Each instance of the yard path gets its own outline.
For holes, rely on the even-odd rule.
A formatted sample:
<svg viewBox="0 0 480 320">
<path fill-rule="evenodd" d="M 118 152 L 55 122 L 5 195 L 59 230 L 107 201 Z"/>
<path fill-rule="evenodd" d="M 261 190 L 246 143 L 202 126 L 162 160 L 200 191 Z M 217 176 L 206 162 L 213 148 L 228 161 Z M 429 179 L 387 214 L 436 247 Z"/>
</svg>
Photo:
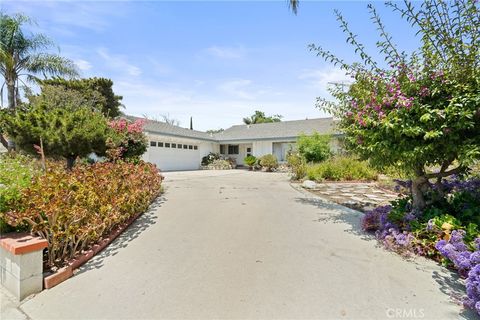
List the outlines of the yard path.
<svg viewBox="0 0 480 320">
<path fill-rule="evenodd" d="M 451 275 L 434 263 L 421 259 L 411 262 L 377 247 L 376 242 L 359 231 L 359 213 L 343 207 L 325 202 L 308 193 L 295 190 L 289 183 L 286 175 L 234 170 L 230 171 L 202 171 L 166 173 L 164 198 L 136 222 L 109 247 L 79 270 L 73 278 L 24 302 L 20 307 L 31 319 L 183 319 L 239 318 L 356 319 L 420 318 L 427 319 L 457 319 L 471 316 L 451 301 L 449 293 L 460 289 L 450 286 Z"/>
</svg>

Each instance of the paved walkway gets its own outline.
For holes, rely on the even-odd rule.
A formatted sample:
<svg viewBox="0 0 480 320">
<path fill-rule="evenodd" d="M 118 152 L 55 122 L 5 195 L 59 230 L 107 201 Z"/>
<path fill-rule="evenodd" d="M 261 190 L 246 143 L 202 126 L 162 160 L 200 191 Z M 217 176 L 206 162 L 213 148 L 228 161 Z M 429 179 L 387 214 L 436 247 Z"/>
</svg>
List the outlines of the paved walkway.
<svg viewBox="0 0 480 320">
<path fill-rule="evenodd" d="M 356 183 L 327 182 L 323 183 L 317 183 L 314 188 L 310 188 L 311 191 L 320 196 L 348 207 L 364 211 L 373 209 L 375 207 L 382 204 L 387 204 L 391 201 L 397 199 L 398 195 L 392 192 L 384 190 L 378 187 L 376 183 Z"/>
<path fill-rule="evenodd" d="M 306 192 L 294 189 L 283 174 L 231 170 L 222 172 L 201 171 L 166 174 L 164 198 L 101 254 L 88 263 L 71 279 L 24 302 L 20 307 L 31 319 L 207 319 L 215 318 L 244 319 L 271 319 L 275 318 L 308 319 L 381 319 L 395 318 L 456 319 L 468 317 L 461 307 L 451 301 L 450 294 L 462 292 L 450 283 L 451 275 L 434 263 L 421 259 L 409 262 L 378 247 L 375 241 L 359 231 L 359 213 L 322 200 Z"/>
</svg>

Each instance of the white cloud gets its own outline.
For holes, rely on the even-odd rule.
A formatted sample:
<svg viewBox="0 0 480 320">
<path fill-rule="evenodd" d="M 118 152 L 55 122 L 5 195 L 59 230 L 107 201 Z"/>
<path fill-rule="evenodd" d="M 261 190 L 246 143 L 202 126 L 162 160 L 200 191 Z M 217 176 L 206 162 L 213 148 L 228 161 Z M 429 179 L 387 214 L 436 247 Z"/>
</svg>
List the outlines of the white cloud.
<svg viewBox="0 0 480 320">
<path fill-rule="evenodd" d="M 299 79 L 308 81 L 309 85 L 317 89 L 321 90 L 326 91 L 329 85 L 335 83 L 351 83 L 351 78 L 346 75 L 344 71 L 338 68 L 325 68 L 323 69 L 311 69 L 305 70 L 299 75 Z"/>
<path fill-rule="evenodd" d="M 249 92 L 248 87 L 252 84 L 252 80 L 242 79 L 237 79 L 235 80 L 230 80 L 223 83 L 218 86 L 218 89 L 234 98 L 246 99 L 250 100 L 255 98 L 255 93 Z"/>
<path fill-rule="evenodd" d="M 218 58 L 225 59 L 240 59 L 244 57 L 246 53 L 246 52 L 245 48 L 241 47 L 226 47 L 216 46 L 212 46 L 204 50 L 210 55 Z"/>
<path fill-rule="evenodd" d="M 96 51 L 100 57 L 104 59 L 106 66 L 118 72 L 125 72 L 131 76 L 139 76 L 142 72 L 140 68 L 128 62 L 127 58 L 122 55 L 118 55 L 110 54 L 107 49 L 101 48 Z"/>
<path fill-rule="evenodd" d="M 79 69 L 83 71 L 87 71 L 91 69 L 92 67 L 91 63 L 85 60 L 81 59 L 78 59 L 74 60 L 74 62 L 78 67 Z"/>
</svg>

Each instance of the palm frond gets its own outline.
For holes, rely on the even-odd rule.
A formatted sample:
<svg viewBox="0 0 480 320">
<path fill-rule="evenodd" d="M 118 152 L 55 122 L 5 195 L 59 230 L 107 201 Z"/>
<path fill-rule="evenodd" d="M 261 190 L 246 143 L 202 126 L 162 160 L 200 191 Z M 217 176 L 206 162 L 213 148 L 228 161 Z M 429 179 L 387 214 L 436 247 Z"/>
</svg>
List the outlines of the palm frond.
<svg viewBox="0 0 480 320">
<path fill-rule="evenodd" d="M 25 66 L 25 70 L 30 73 L 57 76 L 66 76 L 74 78 L 79 75 L 77 68 L 73 61 L 55 54 L 42 53 L 40 54 L 31 55 L 30 58 Z"/>
</svg>

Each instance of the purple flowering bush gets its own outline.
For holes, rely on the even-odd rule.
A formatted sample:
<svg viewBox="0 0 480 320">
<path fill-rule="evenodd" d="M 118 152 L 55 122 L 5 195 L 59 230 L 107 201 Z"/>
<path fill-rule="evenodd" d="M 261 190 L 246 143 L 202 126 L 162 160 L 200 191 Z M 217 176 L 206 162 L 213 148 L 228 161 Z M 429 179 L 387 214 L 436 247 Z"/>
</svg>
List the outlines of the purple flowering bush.
<svg viewBox="0 0 480 320">
<path fill-rule="evenodd" d="M 464 301 L 464 305 L 475 310 L 480 314 L 480 234 L 477 224 L 480 218 L 480 179 L 462 180 L 456 177 L 453 179 L 445 180 L 435 186 L 428 195 L 428 206 L 421 212 L 413 208 L 410 196 L 406 196 L 388 205 L 378 207 L 366 213 L 362 219 L 362 227 L 365 231 L 374 232 L 377 239 L 386 249 L 394 251 L 406 256 L 421 255 L 442 263 L 446 267 L 456 269 L 462 278 L 466 278 L 467 296 Z M 398 184 L 402 190 L 407 190 L 412 185 L 407 181 L 402 181 Z"/>
</svg>

